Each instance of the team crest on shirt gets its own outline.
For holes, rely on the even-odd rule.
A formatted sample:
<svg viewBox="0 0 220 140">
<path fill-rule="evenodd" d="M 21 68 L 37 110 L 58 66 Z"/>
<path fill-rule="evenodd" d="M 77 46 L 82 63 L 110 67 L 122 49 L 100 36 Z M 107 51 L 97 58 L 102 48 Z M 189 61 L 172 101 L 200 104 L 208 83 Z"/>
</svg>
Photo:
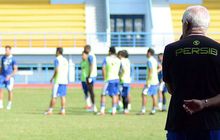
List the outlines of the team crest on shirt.
<svg viewBox="0 0 220 140">
<path fill-rule="evenodd" d="M 193 40 L 193 45 L 197 46 L 201 43 L 200 42 L 199 40 L 195 40 L 194 42 Z"/>
<path fill-rule="evenodd" d="M 12 59 L 5 59 L 5 61 L 3 63 L 6 70 L 11 63 L 12 63 Z"/>
</svg>

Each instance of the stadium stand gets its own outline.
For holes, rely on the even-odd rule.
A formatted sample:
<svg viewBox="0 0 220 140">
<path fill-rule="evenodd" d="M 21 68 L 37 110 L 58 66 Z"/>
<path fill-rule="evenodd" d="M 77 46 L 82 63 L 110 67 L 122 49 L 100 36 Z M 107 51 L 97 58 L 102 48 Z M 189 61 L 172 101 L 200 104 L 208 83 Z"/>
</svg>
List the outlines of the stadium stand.
<svg viewBox="0 0 220 140">
<path fill-rule="evenodd" d="M 209 10 L 211 17 L 211 22 L 210 27 L 208 31 L 210 37 L 220 42 L 220 34 L 217 34 L 217 32 L 220 32 L 220 1 L 218 0 L 204 0 L 202 5 L 207 7 Z M 185 8 L 190 5 L 184 4 L 171 4 L 171 10 L 173 26 L 174 34 L 175 32 L 177 33 L 181 32 L 181 29 L 182 25 L 180 21 L 181 21 L 182 15 Z M 179 35 L 176 35 L 175 38 L 175 40 L 177 40 L 179 39 Z"/>
<path fill-rule="evenodd" d="M 29 3 L 16 4 L 16 2 L 13 4 L 7 3 L 3 0 L 0 0 L 0 32 L 1 46 L 8 44 L 14 44 L 15 47 L 25 47 L 29 46 L 34 47 L 45 47 L 43 46 L 52 47 L 57 47 L 58 44 L 66 47 L 73 47 L 73 45 L 78 47 L 82 47 L 86 43 L 85 28 L 85 5 L 81 4 L 65 5 L 55 5 L 49 4 L 44 0 L 37 1 L 32 1 L 31 4 Z M 17 0 L 11 0 L 12 3 Z M 27 0 L 21 0 L 25 2 L 29 0 Z"/>
</svg>

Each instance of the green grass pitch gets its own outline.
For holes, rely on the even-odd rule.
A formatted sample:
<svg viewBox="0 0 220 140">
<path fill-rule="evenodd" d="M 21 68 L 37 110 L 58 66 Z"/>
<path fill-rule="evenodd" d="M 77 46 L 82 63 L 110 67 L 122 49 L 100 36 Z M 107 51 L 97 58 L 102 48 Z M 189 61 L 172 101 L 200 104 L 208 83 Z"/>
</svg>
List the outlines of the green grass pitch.
<svg viewBox="0 0 220 140">
<path fill-rule="evenodd" d="M 142 89 L 131 89 L 132 101 L 132 110 L 129 115 L 117 114 L 116 116 L 112 116 L 109 114 L 102 116 L 93 115 L 92 113 L 86 112 L 83 108 L 85 104 L 84 101 L 84 96 L 81 89 L 68 89 L 67 101 L 66 116 L 59 116 L 60 100 L 58 101 L 53 115 L 49 116 L 42 115 L 48 106 L 51 95 L 51 89 L 33 89 L 25 88 L 23 89 L 14 89 L 14 100 L 12 110 L 8 111 L 6 109 L 0 110 L 0 140 L 100 140 L 161 140 L 165 139 L 166 132 L 164 131 L 164 127 L 167 113 L 161 112 L 157 112 L 156 115 L 148 115 L 148 114 L 140 116 L 136 115 L 139 110 L 140 112 L 141 102 L 140 94 Z M 96 95 L 97 107 L 99 108 L 100 102 L 99 104 L 101 90 L 96 90 Z M 148 103 L 147 108 L 149 113 L 151 107 L 151 100 L 148 96 Z M 4 107 L 6 107 L 7 99 L 7 94 L 4 90 Z M 110 98 L 108 97 L 107 111 L 110 107 Z"/>
</svg>

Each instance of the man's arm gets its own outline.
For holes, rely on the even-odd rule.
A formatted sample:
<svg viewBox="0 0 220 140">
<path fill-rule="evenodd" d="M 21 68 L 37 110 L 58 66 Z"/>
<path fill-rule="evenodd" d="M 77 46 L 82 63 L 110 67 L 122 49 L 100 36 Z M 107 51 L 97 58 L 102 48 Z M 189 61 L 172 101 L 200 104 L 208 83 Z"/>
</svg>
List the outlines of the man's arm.
<svg viewBox="0 0 220 140">
<path fill-rule="evenodd" d="M 93 56 L 89 55 L 88 59 L 89 63 L 89 73 L 88 77 L 89 79 L 91 75 L 93 70 L 93 64 L 94 66 L 93 61 Z"/>
<path fill-rule="evenodd" d="M 106 58 L 105 58 L 102 64 L 102 73 L 104 81 L 106 81 Z"/>
<path fill-rule="evenodd" d="M 16 64 L 13 68 L 13 71 L 11 75 L 10 76 L 12 77 L 16 74 L 18 70 L 18 66 Z"/>
<path fill-rule="evenodd" d="M 146 82 L 146 86 L 149 86 L 150 81 L 152 77 L 152 68 L 148 68 L 148 76 Z"/>
<path fill-rule="evenodd" d="M 58 70 L 58 68 L 55 68 L 54 73 L 50 81 L 52 84 L 53 79 L 56 77 Z"/>
<path fill-rule="evenodd" d="M 147 75 L 146 84 L 147 88 L 150 84 L 149 85 L 151 78 L 152 80 L 152 76 L 153 68 L 152 64 L 148 59 L 147 64 Z"/>
<path fill-rule="evenodd" d="M 89 70 L 89 74 L 88 77 L 90 77 L 93 70 L 93 63 L 91 63 L 90 66 Z"/>
<path fill-rule="evenodd" d="M 14 62 L 13 67 L 13 72 L 5 78 L 7 79 L 5 80 L 10 80 L 10 78 L 14 76 L 17 72 L 18 70 L 18 65 L 17 67 L 16 62 Z"/>
<path fill-rule="evenodd" d="M 158 64 L 158 73 L 162 71 L 162 65 L 160 64 Z"/>
<path fill-rule="evenodd" d="M 104 65 L 102 68 L 102 74 L 105 82 L 106 78 L 106 67 Z"/>
<path fill-rule="evenodd" d="M 192 114 L 193 114 L 202 110 L 206 108 L 219 107 L 220 107 L 220 94 L 219 94 L 215 96 L 214 97 L 202 100 L 195 99 L 189 100 L 184 100 L 183 108 L 184 108 L 187 113 Z"/>
<path fill-rule="evenodd" d="M 53 80 L 56 76 L 58 72 L 58 67 L 59 63 L 57 59 L 54 61 L 54 64 L 55 68 L 54 73 L 50 81 L 52 83 Z"/>
</svg>

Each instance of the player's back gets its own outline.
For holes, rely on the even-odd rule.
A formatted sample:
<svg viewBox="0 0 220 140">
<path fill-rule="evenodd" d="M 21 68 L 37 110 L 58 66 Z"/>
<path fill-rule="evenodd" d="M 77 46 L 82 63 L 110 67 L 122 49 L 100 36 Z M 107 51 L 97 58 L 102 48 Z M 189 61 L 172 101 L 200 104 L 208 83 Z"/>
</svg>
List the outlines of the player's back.
<svg viewBox="0 0 220 140">
<path fill-rule="evenodd" d="M 107 56 L 106 59 L 106 66 L 107 74 L 106 72 L 107 78 L 108 80 L 112 80 L 119 79 L 120 63 L 121 65 L 120 59 L 114 55 L 110 55 L 112 56 Z"/>
<path fill-rule="evenodd" d="M 124 83 L 130 83 L 131 82 L 130 73 L 130 68 L 131 70 L 130 66 L 130 62 L 128 58 L 122 58 L 121 61 L 122 72 L 121 75 L 121 82 Z"/>
<path fill-rule="evenodd" d="M 58 67 L 57 76 L 55 78 L 55 83 L 62 84 L 68 84 L 68 63 L 67 59 L 62 56 L 59 56 L 56 58 L 58 62 Z"/>
<path fill-rule="evenodd" d="M 95 54 L 92 52 L 90 52 L 88 57 L 89 63 L 92 63 L 92 72 L 90 76 L 92 77 L 96 77 L 97 75 L 97 62 Z"/>
<path fill-rule="evenodd" d="M 148 72 L 149 68 L 149 64 L 151 66 L 152 74 L 150 79 L 150 83 L 149 84 L 153 85 L 157 85 L 159 83 L 158 76 L 158 69 L 157 71 L 158 67 L 158 63 L 156 59 L 152 56 L 147 60 L 147 70 L 146 68 L 147 74 L 146 75 L 148 79 L 149 73 Z"/>
</svg>

